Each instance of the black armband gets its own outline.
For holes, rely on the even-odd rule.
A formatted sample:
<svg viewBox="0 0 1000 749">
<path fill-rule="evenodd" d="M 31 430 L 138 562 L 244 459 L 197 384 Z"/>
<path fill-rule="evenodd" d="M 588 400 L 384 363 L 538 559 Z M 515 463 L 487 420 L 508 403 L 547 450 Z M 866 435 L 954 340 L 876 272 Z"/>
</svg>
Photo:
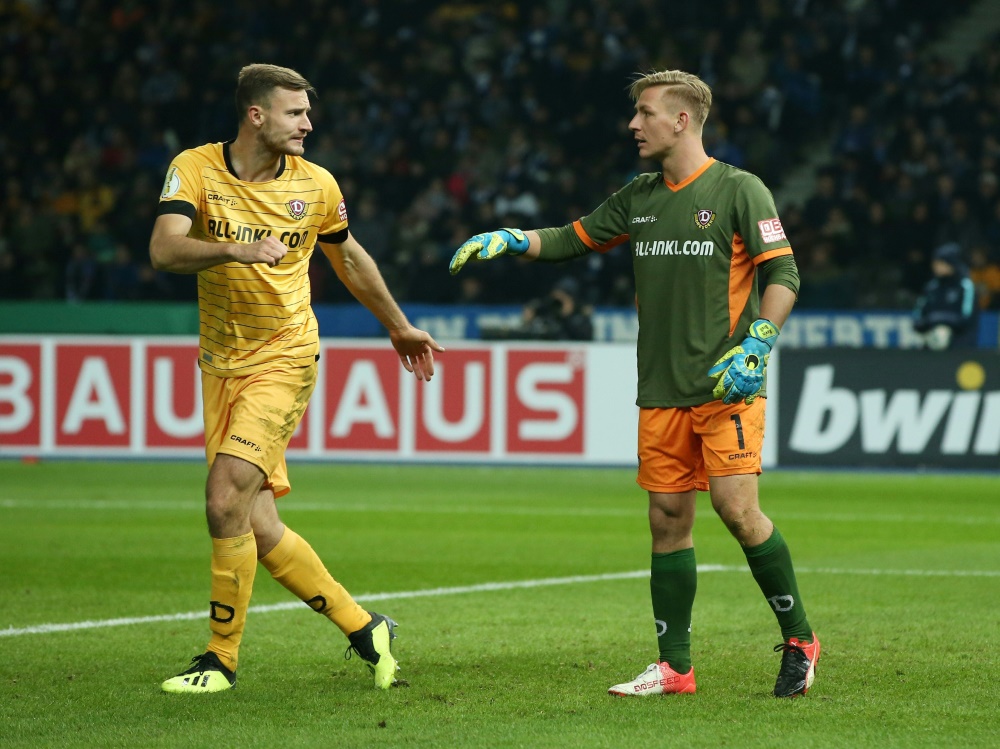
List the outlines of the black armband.
<svg viewBox="0 0 1000 749">
<path fill-rule="evenodd" d="M 341 244 L 346 241 L 349 233 L 349 229 L 345 227 L 339 231 L 329 234 L 322 234 L 318 236 L 318 241 L 322 243 L 331 244 Z"/>
<path fill-rule="evenodd" d="M 156 216 L 171 214 L 178 214 L 186 216 L 193 221 L 196 214 L 196 207 L 192 204 L 183 200 L 169 200 L 165 201 L 161 201 L 158 205 Z"/>
</svg>

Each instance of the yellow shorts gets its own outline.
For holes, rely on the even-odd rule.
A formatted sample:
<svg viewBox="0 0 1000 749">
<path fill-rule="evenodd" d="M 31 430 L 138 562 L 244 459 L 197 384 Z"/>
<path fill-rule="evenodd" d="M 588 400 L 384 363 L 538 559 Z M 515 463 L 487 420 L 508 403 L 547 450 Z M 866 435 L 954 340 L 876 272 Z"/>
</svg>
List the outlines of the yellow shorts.
<svg viewBox="0 0 1000 749">
<path fill-rule="evenodd" d="M 285 455 L 285 450 L 304 413 L 317 380 L 317 364 L 305 367 L 268 370 L 244 377 L 219 377 L 202 372 L 202 384 L 207 461 L 210 467 L 218 453 L 239 457 L 259 467 L 266 476 L 264 487 L 272 489 L 277 498 L 290 491 Z"/>
<path fill-rule="evenodd" d="M 761 473 L 761 456 L 765 419 L 765 399 L 759 398 L 749 405 L 742 403 L 728 405 L 715 401 L 693 407 L 677 408 L 640 408 L 638 450 L 639 465 L 637 483 L 648 491 L 667 493 L 685 492 L 694 489 L 705 492 L 709 489 L 708 477 Z"/>
</svg>

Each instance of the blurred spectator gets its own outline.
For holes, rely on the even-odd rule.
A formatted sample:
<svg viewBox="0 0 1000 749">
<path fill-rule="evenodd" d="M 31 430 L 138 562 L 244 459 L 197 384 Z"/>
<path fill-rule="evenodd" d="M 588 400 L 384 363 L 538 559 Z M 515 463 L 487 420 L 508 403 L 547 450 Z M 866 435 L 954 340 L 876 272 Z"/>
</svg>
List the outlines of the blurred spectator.
<svg viewBox="0 0 1000 749">
<path fill-rule="evenodd" d="M 426 241 L 421 245 L 407 274 L 407 297 L 410 301 L 439 304 L 448 302 L 454 293 L 447 273 L 441 274 L 441 268 L 447 265 L 449 255 L 434 242 Z"/>
<path fill-rule="evenodd" d="M 392 240 L 395 227 L 395 222 L 392 214 L 380 208 L 376 195 L 369 191 L 365 191 L 357 202 L 348 206 L 351 233 L 359 239 L 370 255 L 381 265 L 391 263 L 393 246 Z"/>
<path fill-rule="evenodd" d="M 932 266 L 933 276 L 926 286 L 914 309 L 914 329 L 923 335 L 926 347 L 935 350 L 970 347 L 975 347 L 977 330 L 975 324 L 977 311 L 975 287 L 969 277 L 969 271 L 958 244 L 948 243 L 937 248 L 933 253 Z"/>
<path fill-rule="evenodd" d="M 814 244 L 799 262 L 802 264 L 798 306 L 803 308 L 826 309 L 846 309 L 854 306 L 856 286 L 849 273 L 837 265 L 833 260 L 834 242 L 823 240 Z"/>
<path fill-rule="evenodd" d="M 982 310 L 989 309 L 993 310 L 1000 309 L 1000 263 L 990 255 L 986 245 L 977 245 L 970 251 L 970 270 L 969 275 L 976 289 L 978 306 Z"/>
<path fill-rule="evenodd" d="M 494 199 L 494 211 L 503 223 L 509 223 L 514 225 L 527 224 L 537 221 L 540 211 L 540 206 L 536 197 L 529 191 L 524 188 L 516 178 L 509 178 L 504 181 L 500 194 Z"/>
<path fill-rule="evenodd" d="M 98 265 L 93 259 L 86 245 L 78 241 L 73 247 L 70 258 L 66 265 L 65 274 L 65 297 L 67 301 L 74 302 L 86 301 L 95 299 L 99 272 Z"/>
<path fill-rule="evenodd" d="M 128 248 L 118 243 L 114 248 L 113 260 L 104 267 L 104 299 L 108 301 L 122 301 L 139 299 L 140 290 L 140 276 L 139 267 Z"/>
<path fill-rule="evenodd" d="M 169 274 L 157 271 L 148 263 L 137 263 L 137 287 L 134 298 L 138 300 L 146 300 L 165 301 L 177 297 Z"/>
<path fill-rule="evenodd" d="M 827 221 L 831 209 L 838 205 L 839 201 L 837 196 L 835 176 L 830 170 L 826 170 L 818 176 L 815 190 L 805 203 L 803 211 L 803 216 L 810 225 L 817 228 L 823 226 Z"/>
</svg>

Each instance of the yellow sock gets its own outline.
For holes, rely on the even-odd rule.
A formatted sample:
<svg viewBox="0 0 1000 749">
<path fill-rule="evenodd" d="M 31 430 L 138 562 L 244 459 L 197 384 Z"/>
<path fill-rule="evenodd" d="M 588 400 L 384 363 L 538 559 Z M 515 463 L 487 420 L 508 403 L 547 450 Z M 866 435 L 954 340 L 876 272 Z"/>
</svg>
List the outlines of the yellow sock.
<svg viewBox="0 0 1000 749">
<path fill-rule="evenodd" d="M 210 628 L 212 633 L 207 649 L 217 654 L 224 665 L 235 672 L 237 665 L 239 647 L 243 632 L 256 569 L 256 544 L 254 534 L 250 533 L 238 537 L 222 539 L 213 538 Z"/>
<path fill-rule="evenodd" d="M 361 629 L 371 621 L 371 615 L 355 601 L 341 584 L 334 580 L 310 545 L 296 533 L 286 526 L 281 541 L 259 561 L 277 581 L 316 611 L 328 617 L 346 635 Z"/>
</svg>

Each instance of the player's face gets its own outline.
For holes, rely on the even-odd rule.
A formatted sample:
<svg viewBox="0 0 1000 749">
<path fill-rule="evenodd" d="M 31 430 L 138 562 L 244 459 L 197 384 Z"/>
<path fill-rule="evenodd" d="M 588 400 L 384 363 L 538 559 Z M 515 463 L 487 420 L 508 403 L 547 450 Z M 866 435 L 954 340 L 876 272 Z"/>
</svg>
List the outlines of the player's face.
<svg viewBox="0 0 1000 749">
<path fill-rule="evenodd" d="M 679 114 L 671 104 L 671 99 L 663 97 L 663 86 L 653 86 L 643 90 L 636 103 L 636 113 L 628 125 L 637 143 L 640 157 L 661 161 L 668 157 L 679 140 L 681 125 Z"/>
<path fill-rule="evenodd" d="M 304 151 L 303 141 L 307 134 L 313 130 L 308 115 L 310 108 L 307 92 L 277 88 L 272 92 L 262 127 L 259 136 L 263 143 L 273 152 L 291 155 L 302 155 Z"/>
</svg>

